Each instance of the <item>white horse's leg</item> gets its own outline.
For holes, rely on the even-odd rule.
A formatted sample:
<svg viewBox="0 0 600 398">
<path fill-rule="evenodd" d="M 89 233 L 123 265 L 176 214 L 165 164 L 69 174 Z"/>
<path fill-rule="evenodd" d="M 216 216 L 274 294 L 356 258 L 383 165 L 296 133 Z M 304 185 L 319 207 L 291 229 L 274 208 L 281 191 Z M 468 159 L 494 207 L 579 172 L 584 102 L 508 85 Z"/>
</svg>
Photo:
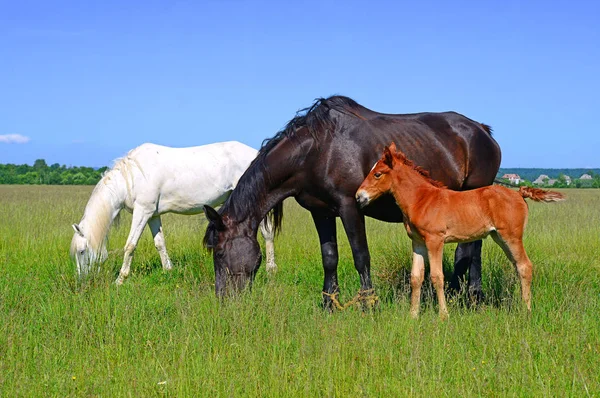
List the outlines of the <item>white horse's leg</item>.
<svg viewBox="0 0 600 398">
<path fill-rule="evenodd" d="M 152 214 L 139 207 L 135 207 L 133 211 L 132 223 L 131 228 L 124 250 L 124 261 L 118 277 L 115 282 L 117 285 L 121 285 L 129 274 L 134 251 L 144 228 Z"/>
<path fill-rule="evenodd" d="M 155 246 L 160 256 L 163 269 L 166 270 L 172 270 L 172 264 L 167 252 L 165 239 L 162 227 L 161 220 L 160 216 L 156 216 L 151 218 L 148 222 L 149 227 L 152 233 L 154 240 Z"/>
<path fill-rule="evenodd" d="M 274 272 L 277 270 L 277 266 L 275 262 L 274 243 L 274 235 L 273 226 L 271 221 L 268 215 L 260 224 L 260 230 L 265 240 L 266 248 L 266 268 L 268 272 Z"/>
</svg>

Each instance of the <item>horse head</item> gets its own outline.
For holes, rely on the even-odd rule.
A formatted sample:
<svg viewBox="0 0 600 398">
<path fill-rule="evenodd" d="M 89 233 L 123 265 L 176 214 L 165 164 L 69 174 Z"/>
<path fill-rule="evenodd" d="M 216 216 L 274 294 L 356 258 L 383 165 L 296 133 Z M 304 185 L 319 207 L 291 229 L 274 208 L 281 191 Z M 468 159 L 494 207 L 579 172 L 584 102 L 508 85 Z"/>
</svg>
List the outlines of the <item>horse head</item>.
<svg viewBox="0 0 600 398">
<path fill-rule="evenodd" d="M 385 147 L 381 158 L 373 167 L 356 192 L 355 197 L 360 207 L 364 207 L 391 189 L 392 178 L 390 174 L 394 167 L 396 162 L 396 147 L 393 141 L 390 145 Z"/>
<path fill-rule="evenodd" d="M 99 250 L 94 250 L 88 238 L 85 234 L 83 229 L 77 224 L 73 224 L 74 233 L 71 244 L 70 251 L 71 258 L 77 263 L 77 270 L 79 277 L 84 277 L 89 274 L 94 263 L 102 261 L 107 258 L 106 248 L 103 243 Z"/>
<path fill-rule="evenodd" d="M 90 258 L 90 250 L 88 240 L 85 236 L 81 228 L 78 224 L 73 224 L 72 226 L 75 231 L 72 239 L 70 251 L 71 258 L 76 261 L 78 275 L 81 277 L 88 274 L 91 263 L 89 260 Z"/>
<path fill-rule="evenodd" d="M 260 247 L 256 238 L 256 231 L 243 223 L 234 225 L 227 217 L 223 217 L 210 206 L 204 206 L 206 216 L 209 222 L 204 240 L 205 245 L 213 254 L 215 274 L 215 287 L 217 296 L 225 296 L 230 287 L 234 292 L 238 292 L 250 286 L 261 263 L 262 255 Z"/>
</svg>

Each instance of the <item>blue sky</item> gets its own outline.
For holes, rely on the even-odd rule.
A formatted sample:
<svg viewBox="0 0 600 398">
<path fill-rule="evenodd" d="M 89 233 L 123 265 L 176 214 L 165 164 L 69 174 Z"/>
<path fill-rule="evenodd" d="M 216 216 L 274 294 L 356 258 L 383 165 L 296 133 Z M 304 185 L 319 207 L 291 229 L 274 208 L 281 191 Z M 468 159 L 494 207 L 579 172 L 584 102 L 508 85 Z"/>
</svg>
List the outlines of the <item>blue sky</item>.
<svg viewBox="0 0 600 398">
<path fill-rule="evenodd" d="M 103 166 L 145 141 L 174 146 L 189 146 L 234 139 L 258 148 L 262 140 L 275 134 L 299 109 L 310 105 L 315 98 L 335 94 L 347 95 L 373 110 L 392 113 L 453 110 L 492 126 L 503 151 L 502 167 L 600 167 L 600 132 L 596 118 L 600 108 L 600 7 L 598 2 L 507 1 L 487 2 L 460 1 L 378 2 L 321 0 L 300 2 L 215 0 L 203 1 L 0 1 L 0 163 L 33 163 L 35 159 L 70 165 Z"/>
</svg>

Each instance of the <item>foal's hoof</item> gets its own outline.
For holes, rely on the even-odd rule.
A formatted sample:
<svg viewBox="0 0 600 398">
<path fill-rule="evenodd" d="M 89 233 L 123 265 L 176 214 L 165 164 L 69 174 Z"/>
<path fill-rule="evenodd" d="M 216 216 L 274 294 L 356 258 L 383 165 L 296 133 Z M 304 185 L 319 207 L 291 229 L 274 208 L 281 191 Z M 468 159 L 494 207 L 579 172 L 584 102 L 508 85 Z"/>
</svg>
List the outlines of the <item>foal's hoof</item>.
<svg viewBox="0 0 600 398">
<path fill-rule="evenodd" d="M 123 278 L 119 276 L 115 281 L 115 285 L 117 286 L 121 286 L 124 282 L 124 278 Z"/>
</svg>

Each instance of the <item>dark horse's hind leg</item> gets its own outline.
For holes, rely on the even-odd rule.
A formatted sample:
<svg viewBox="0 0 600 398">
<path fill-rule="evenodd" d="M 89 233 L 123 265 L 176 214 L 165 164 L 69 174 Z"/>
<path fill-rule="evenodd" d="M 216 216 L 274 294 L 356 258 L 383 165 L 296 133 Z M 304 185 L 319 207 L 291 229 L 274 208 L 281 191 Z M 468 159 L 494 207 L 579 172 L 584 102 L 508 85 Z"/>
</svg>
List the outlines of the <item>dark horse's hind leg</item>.
<svg viewBox="0 0 600 398">
<path fill-rule="evenodd" d="M 323 297 L 324 308 L 331 310 L 335 307 L 332 299 L 339 291 L 337 275 L 338 253 L 336 231 L 336 220 L 334 216 L 325 215 L 320 213 L 312 212 L 312 217 L 318 233 L 321 249 L 324 272 Z"/>
<path fill-rule="evenodd" d="M 461 284 L 464 280 L 464 276 L 468 268 L 469 271 L 468 290 L 470 299 L 476 302 L 482 301 L 484 297 L 482 289 L 481 270 L 481 260 L 482 240 L 472 242 L 459 244 L 455 252 L 454 271 L 450 285 L 451 292 L 458 293 L 461 289 Z"/>
</svg>

